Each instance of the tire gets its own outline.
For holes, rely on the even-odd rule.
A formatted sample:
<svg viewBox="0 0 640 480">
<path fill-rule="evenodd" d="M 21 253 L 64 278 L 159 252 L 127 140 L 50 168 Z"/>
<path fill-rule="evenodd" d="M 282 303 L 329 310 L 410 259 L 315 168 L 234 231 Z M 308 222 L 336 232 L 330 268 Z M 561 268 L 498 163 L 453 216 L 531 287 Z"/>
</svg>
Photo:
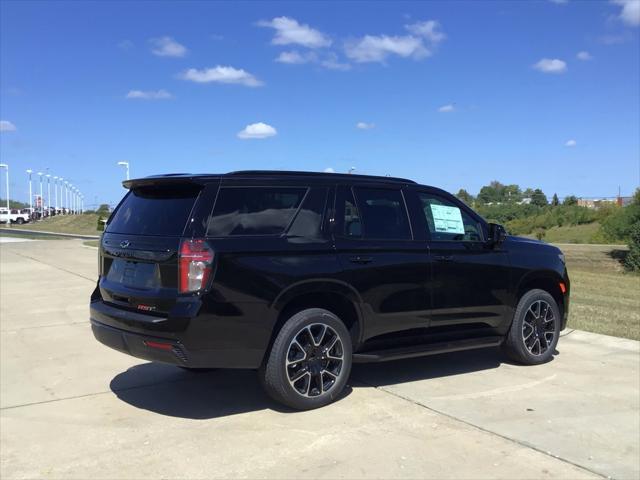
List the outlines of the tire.
<svg viewBox="0 0 640 480">
<path fill-rule="evenodd" d="M 22 225 L 24 222 L 25 221 L 21 218 L 18 218 L 16 221 L 17 224 Z"/>
<path fill-rule="evenodd" d="M 548 292 L 538 289 L 534 289 L 525 293 L 518 303 L 510 330 L 503 344 L 503 349 L 509 358 L 519 363 L 527 365 L 535 365 L 548 362 L 552 357 L 558 342 L 561 322 L 560 312 L 555 300 Z"/>
<path fill-rule="evenodd" d="M 349 332 L 341 320 L 335 314 L 323 309 L 313 308 L 299 312 L 288 319 L 279 332 L 259 371 L 260 380 L 267 394 L 276 401 L 297 410 L 307 410 L 321 407 L 333 402 L 340 396 L 348 380 L 352 363 L 352 346 Z"/>
</svg>

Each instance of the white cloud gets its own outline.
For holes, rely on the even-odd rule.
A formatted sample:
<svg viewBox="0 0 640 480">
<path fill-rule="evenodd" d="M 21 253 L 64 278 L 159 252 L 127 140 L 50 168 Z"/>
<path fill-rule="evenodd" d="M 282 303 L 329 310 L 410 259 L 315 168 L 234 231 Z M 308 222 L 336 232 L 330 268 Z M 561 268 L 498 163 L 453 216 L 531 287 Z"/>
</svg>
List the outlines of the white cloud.
<svg viewBox="0 0 640 480">
<path fill-rule="evenodd" d="M 324 169 L 324 173 L 335 173 L 335 171 L 332 167 L 328 167 Z"/>
<path fill-rule="evenodd" d="M 575 147 L 577 144 L 576 140 L 572 139 L 569 139 L 565 144 L 566 147 Z"/>
<path fill-rule="evenodd" d="M 175 57 L 184 57 L 188 52 L 187 48 L 176 41 L 172 37 L 166 36 L 158 38 L 150 39 L 150 42 L 152 46 L 152 53 L 158 56 Z"/>
<path fill-rule="evenodd" d="M 127 93 L 126 98 L 129 99 L 158 100 L 170 99 L 174 97 L 166 90 L 160 89 L 161 90 L 153 91 L 131 90 Z"/>
<path fill-rule="evenodd" d="M 275 136 L 277 132 L 275 128 L 269 125 L 262 122 L 247 125 L 244 129 L 237 133 L 237 137 L 241 139 L 262 139 Z"/>
<path fill-rule="evenodd" d="M 293 50 L 294 51 L 287 51 L 281 52 L 275 61 L 279 63 L 292 64 L 303 64 L 308 63 L 313 61 L 317 58 L 314 53 L 310 52 L 303 54 L 297 51 Z"/>
<path fill-rule="evenodd" d="M 339 61 L 337 55 L 331 51 L 321 62 L 320 60 L 320 65 L 325 68 L 332 70 L 347 71 L 351 69 L 351 65 L 347 63 L 343 63 Z"/>
<path fill-rule="evenodd" d="M 356 124 L 356 128 L 363 130 L 367 130 L 372 129 L 375 127 L 375 123 L 359 122 Z"/>
<path fill-rule="evenodd" d="M 277 17 L 267 21 L 265 20 L 258 22 L 258 26 L 274 28 L 276 32 L 271 42 L 276 45 L 286 45 L 295 44 L 310 48 L 326 47 L 331 45 L 332 41 L 328 36 L 306 24 L 301 24 L 295 19 L 284 16 Z"/>
<path fill-rule="evenodd" d="M 359 63 L 372 62 L 384 62 L 389 55 L 396 55 L 405 58 L 421 59 L 430 56 L 435 48 L 446 36 L 441 32 L 439 23 L 433 20 L 409 24 L 404 27 L 411 34 L 394 36 L 384 35 L 369 35 L 353 40 L 347 41 L 345 45 L 345 52 L 347 57 Z"/>
<path fill-rule="evenodd" d="M 240 84 L 249 87 L 258 87 L 263 85 L 263 82 L 258 79 L 251 74 L 242 69 L 237 69 L 230 66 L 219 66 L 200 70 L 193 68 L 189 69 L 180 75 L 180 78 L 198 83 L 211 83 L 213 82 L 229 84 Z"/>
<path fill-rule="evenodd" d="M 348 42 L 345 46 L 345 52 L 347 57 L 359 63 L 372 62 L 384 62 L 390 54 L 394 54 L 404 58 L 410 57 L 416 59 L 424 58 L 431 53 L 424 46 L 422 39 L 412 36 L 390 36 L 384 35 L 378 36 L 367 35 L 357 40 Z"/>
<path fill-rule="evenodd" d="M 580 60 L 587 61 L 593 59 L 592 55 L 589 52 L 585 51 L 581 51 L 577 53 L 576 57 Z"/>
<path fill-rule="evenodd" d="M 411 33 L 425 38 L 433 44 L 437 44 L 444 40 L 447 36 L 439 29 L 441 28 L 439 22 L 432 20 L 427 21 L 414 23 L 415 24 L 405 25 L 405 28 Z"/>
<path fill-rule="evenodd" d="M 611 0 L 612 3 L 623 7 L 618 17 L 626 24 L 630 26 L 640 26 L 640 0 Z"/>
<path fill-rule="evenodd" d="M 17 129 L 15 125 L 11 122 L 6 120 L 0 120 L 0 132 L 16 131 Z"/>
<path fill-rule="evenodd" d="M 453 112 L 455 109 L 455 108 L 454 104 L 447 104 L 438 108 L 438 112 L 445 113 Z"/>
<path fill-rule="evenodd" d="M 544 73 L 549 73 L 558 74 L 563 73 L 567 71 L 567 67 L 566 62 L 559 59 L 552 59 L 544 58 L 532 66 L 533 68 L 540 71 Z"/>
</svg>

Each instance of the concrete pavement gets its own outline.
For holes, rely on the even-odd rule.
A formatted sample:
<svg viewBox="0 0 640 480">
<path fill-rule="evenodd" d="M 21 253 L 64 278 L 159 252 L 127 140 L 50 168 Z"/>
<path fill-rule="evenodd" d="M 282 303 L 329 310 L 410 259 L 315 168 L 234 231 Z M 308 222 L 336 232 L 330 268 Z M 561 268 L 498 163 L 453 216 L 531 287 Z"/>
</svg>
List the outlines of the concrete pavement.
<svg viewBox="0 0 640 480">
<path fill-rule="evenodd" d="M 606 476 L 637 479 L 640 475 L 640 351 L 638 342 L 573 331 L 561 339 L 554 362 L 533 368 L 509 364 L 494 350 L 444 355 L 376 365 L 356 365 L 345 398 L 327 408 L 303 413 L 285 411 L 264 396 L 252 371 L 216 371 L 196 375 L 171 366 L 148 363 L 105 348 L 93 339 L 88 323 L 88 298 L 94 286 L 97 264 L 96 251 L 75 240 L 4 243 L 0 246 L 0 476 L 4 478 L 300 478 L 599 478 Z"/>
</svg>

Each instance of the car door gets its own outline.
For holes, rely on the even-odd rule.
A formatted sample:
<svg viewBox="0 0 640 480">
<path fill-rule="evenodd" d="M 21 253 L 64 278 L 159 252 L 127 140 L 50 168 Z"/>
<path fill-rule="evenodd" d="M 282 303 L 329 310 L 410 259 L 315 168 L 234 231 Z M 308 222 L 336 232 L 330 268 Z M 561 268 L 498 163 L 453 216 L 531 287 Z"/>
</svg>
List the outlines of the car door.
<svg viewBox="0 0 640 480">
<path fill-rule="evenodd" d="M 401 186 L 377 185 L 349 186 L 338 186 L 335 204 L 334 240 L 346 281 L 356 289 L 361 299 L 364 319 L 363 340 L 388 333 L 428 326 L 428 312 L 430 308 L 430 297 L 424 287 L 431 275 L 424 242 L 414 241 Z"/>
<path fill-rule="evenodd" d="M 431 326 L 436 328 L 454 325 L 476 328 L 480 327 L 499 328 L 509 321 L 509 261 L 506 251 L 499 245 L 493 245 L 485 241 L 486 231 L 483 220 L 456 198 L 441 190 L 415 190 L 417 206 L 422 215 L 417 215 L 416 229 L 421 228 L 425 231 L 432 264 L 432 276 L 430 285 L 432 306 L 431 315 Z"/>
</svg>

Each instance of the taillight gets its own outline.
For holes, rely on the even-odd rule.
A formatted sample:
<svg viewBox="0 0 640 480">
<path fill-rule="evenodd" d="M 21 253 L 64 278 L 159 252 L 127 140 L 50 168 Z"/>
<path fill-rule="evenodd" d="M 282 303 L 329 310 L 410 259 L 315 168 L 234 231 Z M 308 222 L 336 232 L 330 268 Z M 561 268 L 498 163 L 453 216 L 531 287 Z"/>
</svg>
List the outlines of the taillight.
<svg viewBox="0 0 640 480">
<path fill-rule="evenodd" d="M 185 293 L 196 292 L 204 288 L 211 273 L 214 253 L 209 247 L 204 239 L 186 239 L 181 242 L 179 254 L 179 293 Z"/>
</svg>

